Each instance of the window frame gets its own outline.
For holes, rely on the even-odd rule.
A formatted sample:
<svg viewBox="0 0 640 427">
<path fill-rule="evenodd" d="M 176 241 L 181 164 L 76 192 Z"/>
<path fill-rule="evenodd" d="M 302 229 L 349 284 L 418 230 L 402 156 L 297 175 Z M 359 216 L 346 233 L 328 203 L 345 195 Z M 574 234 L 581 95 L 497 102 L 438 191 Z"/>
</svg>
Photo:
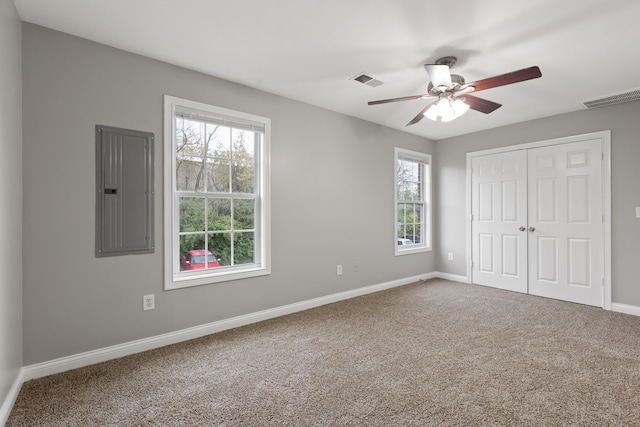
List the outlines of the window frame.
<svg viewBox="0 0 640 427">
<path fill-rule="evenodd" d="M 432 155 L 395 146 L 394 151 L 394 223 L 393 234 L 394 252 L 395 256 L 405 255 L 432 251 L 432 189 Z M 424 212 L 421 224 L 421 242 L 408 245 L 397 245 L 399 223 L 398 212 L 399 203 L 404 202 L 398 198 L 399 179 L 398 172 L 398 160 L 406 160 L 418 162 L 422 170 L 421 202 Z"/>
<path fill-rule="evenodd" d="M 270 135 L 270 119 L 268 118 L 167 95 L 164 95 L 164 290 L 170 290 L 198 286 L 268 275 L 271 273 L 270 239 L 270 175 L 269 171 Z M 179 193 L 184 193 L 177 190 L 176 165 L 176 110 L 188 110 L 198 117 L 210 118 L 216 120 L 221 120 L 225 123 L 240 125 L 254 124 L 264 129 L 261 140 L 255 146 L 255 177 L 254 194 L 255 202 L 254 225 L 255 232 L 254 249 L 254 263 L 220 268 L 185 271 L 180 271 L 180 234 Z"/>
</svg>

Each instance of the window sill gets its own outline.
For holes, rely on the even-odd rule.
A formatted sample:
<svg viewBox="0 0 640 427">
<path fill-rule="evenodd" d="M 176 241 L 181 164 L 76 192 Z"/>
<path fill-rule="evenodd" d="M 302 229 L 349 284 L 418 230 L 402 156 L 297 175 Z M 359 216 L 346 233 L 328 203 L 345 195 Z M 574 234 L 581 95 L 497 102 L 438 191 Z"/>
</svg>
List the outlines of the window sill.
<svg viewBox="0 0 640 427">
<path fill-rule="evenodd" d="M 401 250 L 399 246 L 395 250 L 395 256 L 409 255 L 412 254 L 427 252 L 431 252 L 432 248 L 431 247 L 423 246 L 403 246 Z"/>
<path fill-rule="evenodd" d="M 253 268 L 244 268 L 240 270 L 237 269 L 224 271 L 209 272 L 205 274 L 192 275 L 188 275 L 183 274 L 178 277 L 174 277 L 165 284 L 165 290 L 171 290 L 206 285 L 250 278 L 268 275 L 270 274 L 270 269 L 263 267 L 255 267 Z"/>
</svg>

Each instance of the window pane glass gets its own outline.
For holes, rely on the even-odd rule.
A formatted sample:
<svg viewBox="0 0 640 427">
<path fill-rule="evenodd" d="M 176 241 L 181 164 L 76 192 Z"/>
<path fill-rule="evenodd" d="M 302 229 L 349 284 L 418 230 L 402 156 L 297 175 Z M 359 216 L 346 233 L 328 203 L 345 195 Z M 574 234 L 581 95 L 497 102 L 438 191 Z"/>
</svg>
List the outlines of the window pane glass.
<svg viewBox="0 0 640 427">
<path fill-rule="evenodd" d="M 397 196 L 398 200 L 405 200 L 405 196 L 406 174 L 406 163 L 402 160 L 397 160 L 397 189 L 398 193 Z"/>
<path fill-rule="evenodd" d="M 255 145 L 256 133 L 251 131 L 232 129 L 232 136 L 233 144 L 232 151 L 233 162 L 232 173 L 232 178 L 233 182 L 232 191 L 236 193 L 254 193 L 255 171 Z"/>
<path fill-rule="evenodd" d="M 397 219 L 399 223 L 403 223 L 405 222 L 405 218 L 406 204 L 402 203 L 399 203 L 398 206 L 398 214 Z"/>
<path fill-rule="evenodd" d="M 210 198 L 208 211 L 209 219 L 208 217 L 209 224 L 208 231 L 229 231 L 232 229 L 231 222 L 231 199 L 225 198 Z"/>
<path fill-rule="evenodd" d="M 180 235 L 180 270 L 188 270 L 192 269 L 190 262 L 186 262 L 192 257 L 191 251 L 199 250 L 203 250 L 205 241 L 204 233 L 200 234 Z"/>
<path fill-rule="evenodd" d="M 398 201 L 402 201 L 405 200 L 405 189 L 403 183 L 404 182 L 398 182 L 398 193 L 397 195 Z"/>
<path fill-rule="evenodd" d="M 198 231 L 203 232 L 205 229 L 205 198 L 181 197 L 179 203 L 180 232 L 191 232 Z"/>
<path fill-rule="evenodd" d="M 234 230 L 252 230 L 254 227 L 255 201 L 252 199 L 235 199 L 234 202 Z"/>
<path fill-rule="evenodd" d="M 414 190 L 414 200 L 421 201 L 422 199 L 422 169 L 423 171 L 422 165 L 418 163 L 414 163 L 414 174 L 413 178 Z"/>
<path fill-rule="evenodd" d="M 254 263 L 254 232 L 243 232 L 241 233 L 234 233 L 234 265 L 243 264 L 247 264 Z"/>
<path fill-rule="evenodd" d="M 414 205 L 414 217 L 413 222 L 417 224 L 421 224 L 423 219 L 423 205 L 418 203 Z"/>
<path fill-rule="evenodd" d="M 202 191 L 204 181 L 202 181 L 204 164 L 203 165 L 204 147 L 204 130 L 203 123 L 187 119 L 180 117 L 176 117 L 176 139 L 175 143 L 176 161 L 176 186 L 179 191 Z"/>
<path fill-rule="evenodd" d="M 213 233 L 208 235 L 208 244 L 210 249 L 215 255 L 219 260 L 219 264 L 222 266 L 227 266 L 231 265 L 231 233 Z"/>
<path fill-rule="evenodd" d="M 229 168 L 230 163 L 229 159 L 221 158 L 211 158 L 207 160 L 208 165 L 207 184 L 207 192 L 229 192 L 230 169 Z"/>
<path fill-rule="evenodd" d="M 409 183 L 407 183 L 408 194 L 406 195 L 405 200 L 409 200 L 414 201 L 420 200 L 420 198 L 419 187 L 417 183 L 413 182 Z"/>
<path fill-rule="evenodd" d="M 411 240 L 408 232 L 408 228 L 406 224 L 401 224 L 401 225 L 398 230 L 398 235 L 396 236 L 400 239 L 407 239 Z M 403 242 L 403 244 L 406 244 L 406 242 Z"/>
<path fill-rule="evenodd" d="M 183 156 L 176 159 L 176 187 L 178 191 L 196 191 L 200 192 L 204 191 L 204 165 L 200 157 Z"/>
<path fill-rule="evenodd" d="M 230 158 L 231 154 L 230 145 L 230 140 L 231 130 L 227 127 L 219 125 L 210 125 L 211 129 L 211 148 L 208 153 L 208 161 L 207 192 L 230 192 Z"/>
<path fill-rule="evenodd" d="M 418 201 L 422 199 L 422 168 L 421 164 L 417 162 L 399 159 L 398 162 L 398 174 L 397 181 L 398 195 L 397 193 L 398 200 L 414 200 Z"/>
<path fill-rule="evenodd" d="M 254 193 L 255 171 L 255 167 L 253 162 L 245 161 L 234 161 L 232 168 L 232 177 L 233 181 L 232 192 L 237 193 L 243 193 L 250 194 Z"/>
<path fill-rule="evenodd" d="M 417 244 L 422 242 L 421 233 L 421 228 L 420 224 L 416 224 L 414 229 L 413 242 Z"/>
<path fill-rule="evenodd" d="M 237 129 L 233 129 L 232 133 L 234 156 L 237 159 L 241 158 L 253 161 L 255 152 L 255 148 L 256 136 L 259 135 L 252 131 Z"/>
<path fill-rule="evenodd" d="M 187 118 L 176 117 L 176 138 L 175 145 L 176 157 L 184 157 L 195 156 L 202 157 L 204 153 L 203 151 L 204 145 L 204 130 L 203 123 L 198 121 L 194 121 Z"/>
<path fill-rule="evenodd" d="M 420 168 L 420 164 L 416 162 L 410 162 L 411 164 L 411 178 L 410 178 L 412 182 L 419 182 L 420 180 L 420 176 L 419 172 Z"/>
<path fill-rule="evenodd" d="M 220 125 L 216 125 L 208 124 L 212 128 L 211 137 L 211 149 L 209 152 L 209 156 L 218 158 L 231 159 L 231 129 L 228 127 Z"/>
</svg>

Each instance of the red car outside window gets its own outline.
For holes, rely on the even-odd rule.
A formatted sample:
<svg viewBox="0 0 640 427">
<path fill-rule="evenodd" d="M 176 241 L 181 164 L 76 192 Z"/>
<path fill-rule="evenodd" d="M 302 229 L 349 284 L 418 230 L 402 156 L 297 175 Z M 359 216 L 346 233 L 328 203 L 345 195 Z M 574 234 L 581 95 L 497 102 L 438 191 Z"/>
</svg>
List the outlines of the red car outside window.
<svg viewBox="0 0 640 427">
<path fill-rule="evenodd" d="M 210 251 L 200 250 L 191 250 L 181 257 L 180 264 L 181 270 L 194 270 L 199 269 L 220 267 L 219 259 L 216 258 Z"/>
</svg>

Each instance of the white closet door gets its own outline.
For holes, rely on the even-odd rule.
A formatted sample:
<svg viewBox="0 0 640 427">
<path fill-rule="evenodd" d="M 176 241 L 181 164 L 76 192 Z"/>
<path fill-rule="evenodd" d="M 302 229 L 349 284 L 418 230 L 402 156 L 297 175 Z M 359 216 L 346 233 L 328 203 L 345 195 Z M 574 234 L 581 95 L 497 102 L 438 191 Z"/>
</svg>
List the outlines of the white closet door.
<svg viewBox="0 0 640 427">
<path fill-rule="evenodd" d="M 597 139 L 532 149 L 528 151 L 529 174 L 528 187 L 529 195 L 528 218 L 529 293 L 536 295 L 602 307 L 604 298 L 603 285 L 603 231 L 601 161 L 601 141 Z"/>
<path fill-rule="evenodd" d="M 503 153 L 472 158 L 472 273 L 473 283 L 526 293 L 527 289 L 527 194 L 527 155 L 525 150 Z"/>
</svg>

